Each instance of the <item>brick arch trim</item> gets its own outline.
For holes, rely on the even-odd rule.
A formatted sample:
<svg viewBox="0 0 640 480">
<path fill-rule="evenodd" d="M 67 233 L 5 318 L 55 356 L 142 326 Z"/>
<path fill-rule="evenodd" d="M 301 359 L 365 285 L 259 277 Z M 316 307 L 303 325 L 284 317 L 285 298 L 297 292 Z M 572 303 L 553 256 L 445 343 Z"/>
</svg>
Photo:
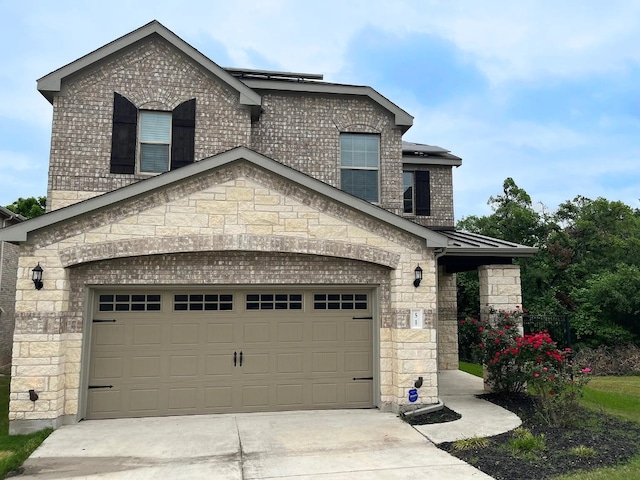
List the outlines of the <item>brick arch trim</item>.
<svg viewBox="0 0 640 480">
<path fill-rule="evenodd" d="M 250 251 L 296 253 L 353 259 L 380 265 L 394 269 L 398 266 L 401 255 L 374 247 L 331 240 L 300 238 L 284 236 L 266 236 L 245 234 L 221 235 L 191 235 L 176 237 L 162 237 L 130 239 L 70 247 L 61 251 L 60 256 L 63 268 L 100 260 L 149 255 L 209 251 Z"/>
</svg>

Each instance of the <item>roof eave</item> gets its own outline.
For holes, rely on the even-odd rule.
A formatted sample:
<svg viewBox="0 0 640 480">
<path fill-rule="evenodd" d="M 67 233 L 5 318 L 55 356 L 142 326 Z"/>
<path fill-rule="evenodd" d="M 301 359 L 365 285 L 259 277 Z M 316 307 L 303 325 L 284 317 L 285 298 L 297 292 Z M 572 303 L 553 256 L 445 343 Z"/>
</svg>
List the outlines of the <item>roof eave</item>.
<svg viewBox="0 0 640 480">
<path fill-rule="evenodd" d="M 259 94 L 248 87 L 189 44 L 155 20 L 60 68 L 37 80 L 37 87 L 43 96 L 52 103 L 55 95 L 61 88 L 62 80 L 132 45 L 137 42 L 155 34 L 160 36 L 176 48 L 231 87 L 240 93 L 240 104 L 252 106 L 257 106 L 261 104 L 261 98 Z"/>
<path fill-rule="evenodd" d="M 394 115 L 395 123 L 404 133 L 412 126 L 414 117 L 396 105 L 371 87 L 367 86 L 334 84 L 321 82 L 299 82 L 246 78 L 241 81 L 251 89 L 260 90 L 270 90 L 292 92 L 329 94 L 342 95 L 365 96 L 369 98 L 376 103 Z"/>
<path fill-rule="evenodd" d="M 183 180 L 240 160 L 245 160 L 263 169 L 285 178 L 342 204 L 355 209 L 382 222 L 425 240 L 425 245 L 430 248 L 442 248 L 447 246 L 447 238 L 440 234 L 351 195 L 341 190 L 262 155 L 245 147 L 238 147 L 231 150 L 186 166 L 77 203 L 4 229 L 0 229 L 0 240 L 18 243 L 27 241 L 30 233 L 84 215 L 89 214 Z"/>
</svg>

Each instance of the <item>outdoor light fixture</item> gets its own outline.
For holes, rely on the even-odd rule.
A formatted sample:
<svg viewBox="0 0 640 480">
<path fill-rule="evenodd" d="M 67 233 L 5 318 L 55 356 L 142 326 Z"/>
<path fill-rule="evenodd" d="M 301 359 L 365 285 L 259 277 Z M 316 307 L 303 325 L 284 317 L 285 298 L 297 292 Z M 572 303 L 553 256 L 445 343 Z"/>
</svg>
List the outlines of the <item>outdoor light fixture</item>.
<svg viewBox="0 0 640 480">
<path fill-rule="evenodd" d="M 42 267 L 38 263 L 36 267 L 32 270 L 32 279 L 34 283 L 36 291 L 37 290 L 39 290 L 43 288 L 43 283 L 42 279 L 43 275 L 43 271 Z"/>
<path fill-rule="evenodd" d="M 423 272 L 422 268 L 418 265 L 414 270 L 415 278 L 413 284 L 416 288 L 419 286 L 423 277 Z"/>
</svg>

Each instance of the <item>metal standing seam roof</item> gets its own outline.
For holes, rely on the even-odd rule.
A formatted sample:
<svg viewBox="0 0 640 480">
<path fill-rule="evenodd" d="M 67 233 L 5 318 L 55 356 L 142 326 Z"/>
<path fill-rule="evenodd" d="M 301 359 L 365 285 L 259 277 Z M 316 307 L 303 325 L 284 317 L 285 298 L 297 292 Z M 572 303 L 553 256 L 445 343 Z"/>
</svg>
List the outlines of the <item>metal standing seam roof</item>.
<svg viewBox="0 0 640 480">
<path fill-rule="evenodd" d="M 535 247 L 531 247 L 495 238 L 464 231 L 438 231 L 448 239 L 448 243 L 445 256 L 480 256 L 529 257 L 534 255 L 539 249 Z"/>
</svg>

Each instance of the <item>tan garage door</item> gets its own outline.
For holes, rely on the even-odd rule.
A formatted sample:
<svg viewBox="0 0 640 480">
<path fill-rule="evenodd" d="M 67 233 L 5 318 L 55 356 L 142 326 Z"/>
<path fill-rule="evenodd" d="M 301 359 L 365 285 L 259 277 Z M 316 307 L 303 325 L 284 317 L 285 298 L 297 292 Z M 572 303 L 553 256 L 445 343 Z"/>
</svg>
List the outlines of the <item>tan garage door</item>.
<svg viewBox="0 0 640 480">
<path fill-rule="evenodd" d="M 323 289 L 312 291 L 289 289 L 214 291 L 182 290 L 155 292 L 100 291 L 96 293 L 91 332 L 91 347 L 86 418 L 105 418 L 331 408 L 360 408 L 373 406 L 372 292 L 344 287 L 340 292 Z"/>
</svg>

